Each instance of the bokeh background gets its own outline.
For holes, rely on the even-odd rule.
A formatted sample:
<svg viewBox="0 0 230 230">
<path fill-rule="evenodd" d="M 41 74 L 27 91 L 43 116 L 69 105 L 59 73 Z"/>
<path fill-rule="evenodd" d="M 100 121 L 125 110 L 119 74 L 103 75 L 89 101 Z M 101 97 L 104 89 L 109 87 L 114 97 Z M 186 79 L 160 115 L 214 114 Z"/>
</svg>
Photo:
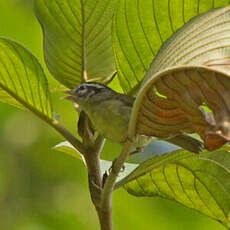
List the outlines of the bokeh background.
<svg viewBox="0 0 230 230">
<path fill-rule="evenodd" d="M 62 141 L 61 136 L 29 112 L 20 111 L 8 105 L 0 104 L 0 226 L 0 230 L 99 230 L 97 217 L 90 200 L 87 184 L 86 170 L 80 161 L 52 150 L 53 146 Z M 130 229 L 134 230 L 149 229 L 172 230 L 225 230 L 222 225 L 195 211 L 186 208 L 176 203 L 158 198 L 135 198 L 122 189 L 115 192 L 113 201 L 114 207 L 113 213 L 115 229 L 120 230 Z M 18 41 L 31 51 L 42 63 L 49 80 L 55 112 L 60 115 L 61 122 L 75 133 L 76 115 L 71 104 L 60 100 L 61 94 L 57 89 L 58 84 L 49 74 L 43 61 L 41 29 L 33 13 L 32 0 L 0 0 L 0 35 Z M 119 151 L 119 147 L 108 143 L 103 154 L 104 158 L 111 159 L 115 153 Z"/>
</svg>

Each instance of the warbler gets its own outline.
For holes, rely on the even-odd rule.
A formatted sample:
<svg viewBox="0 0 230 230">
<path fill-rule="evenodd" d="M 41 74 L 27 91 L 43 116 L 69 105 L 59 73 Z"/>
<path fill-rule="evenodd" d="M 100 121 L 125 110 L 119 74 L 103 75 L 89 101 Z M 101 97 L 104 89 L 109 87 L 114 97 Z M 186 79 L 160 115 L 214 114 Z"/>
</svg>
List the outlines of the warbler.
<svg viewBox="0 0 230 230">
<path fill-rule="evenodd" d="M 100 83 L 91 82 L 89 83 L 84 83 L 73 89 L 69 91 L 65 91 L 70 95 L 63 98 L 69 100 L 70 100 L 77 104 L 82 111 L 87 115 L 95 130 L 105 138 L 111 141 L 116 143 L 123 144 L 127 139 L 127 135 L 130 117 L 135 98 L 124 94 L 121 94 L 104 85 Z M 204 148 L 203 143 L 196 139 L 186 134 L 182 134 L 171 138 L 163 140 L 179 146 L 191 152 L 199 153 Z M 149 137 L 142 136 L 141 138 L 149 140 Z M 145 141 L 139 141 L 143 144 Z"/>
</svg>

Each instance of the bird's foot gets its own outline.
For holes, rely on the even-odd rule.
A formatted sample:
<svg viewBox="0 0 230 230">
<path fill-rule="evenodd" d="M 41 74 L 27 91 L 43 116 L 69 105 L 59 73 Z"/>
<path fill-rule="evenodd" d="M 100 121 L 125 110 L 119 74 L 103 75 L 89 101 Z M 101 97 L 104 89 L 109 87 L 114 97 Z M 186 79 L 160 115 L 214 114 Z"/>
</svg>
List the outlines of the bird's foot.
<svg viewBox="0 0 230 230">
<path fill-rule="evenodd" d="M 122 166 L 119 172 L 116 171 L 115 166 L 117 159 L 116 157 L 113 161 L 111 166 L 108 171 L 109 171 L 109 174 L 112 172 L 116 174 L 120 174 L 119 173 L 124 171 L 125 169 L 125 165 L 122 165 Z"/>
<path fill-rule="evenodd" d="M 131 152 L 130 153 L 129 155 L 137 154 L 143 152 L 144 147 L 136 147 L 136 150 L 135 150 Z"/>
</svg>

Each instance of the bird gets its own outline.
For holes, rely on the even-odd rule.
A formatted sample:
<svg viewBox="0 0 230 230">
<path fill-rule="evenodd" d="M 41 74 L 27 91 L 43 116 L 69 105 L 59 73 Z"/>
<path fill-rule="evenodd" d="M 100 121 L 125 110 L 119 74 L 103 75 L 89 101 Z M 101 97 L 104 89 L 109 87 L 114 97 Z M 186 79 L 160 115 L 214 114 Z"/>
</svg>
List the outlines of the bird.
<svg viewBox="0 0 230 230">
<path fill-rule="evenodd" d="M 85 113 L 89 119 L 92 125 L 94 130 L 96 131 L 102 136 L 112 142 L 120 144 L 124 144 L 127 139 L 128 128 L 132 110 L 134 104 L 135 98 L 127 95 L 123 94 L 117 92 L 105 85 L 101 83 L 93 82 L 86 82 L 81 84 L 75 88 L 64 92 L 69 95 L 63 98 L 73 102 L 77 104 L 81 111 Z M 189 135 L 185 134 L 181 134 L 174 137 L 169 138 L 164 140 L 170 143 L 174 144 L 187 150 L 190 152 L 197 153 L 201 152 L 204 148 L 203 143 Z M 141 148 L 155 138 L 153 137 L 147 137 L 142 135 L 136 139 L 138 139 L 137 144 L 138 149 L 143 149 Z"/>
</svg>

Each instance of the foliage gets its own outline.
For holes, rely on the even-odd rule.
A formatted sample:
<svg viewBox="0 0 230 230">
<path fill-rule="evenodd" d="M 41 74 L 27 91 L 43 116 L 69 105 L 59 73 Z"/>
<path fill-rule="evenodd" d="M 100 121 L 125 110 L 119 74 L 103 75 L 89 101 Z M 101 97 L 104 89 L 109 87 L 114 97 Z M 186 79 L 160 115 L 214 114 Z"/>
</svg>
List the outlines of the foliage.
<svg viewBox="0 0 230 230">
<path fill-rule="evenodd" d="M 198 155 L 190 154 L 182 150 L 179 150 L 173 153 L 167 154 L 150 159 L 141 164 L 141 165 L 122 181 L 118 182 L 120 187 L 123 183 L 128 192 L 136 196 L 161 196 L 161 197 L 176 201 L 186 206 L 197 210 L 224 224 L 227 227 L 229 227 L 229 218 L 228 218 L 230 209 L 229 184 L 229 147 L 225 147 L 214 152 L 204 152 Z"/>
<path fill-rule="evenodd" d="M 35 13 L 43 29 L 44 41 L 44 54 L 47 66 L 53 76 L 65 87 L 73 88 L 85 81 L 96 81 L 108 84 L 118 75 L 120 84 L 124 92 L 131 95 L 137 95 L 127 133 L 130 141 L 138 135 L 144 135 L 157 137 L 165 139 L 185 132 L 199 134 L 208 150 L 217 150 L 213 152 L 204 151 L 201 155 L 196 156 L 185 151 L 174 152 L 142 162 L 131 174 L 132 165 L 126 165 L 126 171 L 129 175 L 117 182 L 116 187 L 124 186 L 131 194 L 139 196 L 160 196 L 168 199 L 172 199 L 184 205 L 197 210 L 219 221 L 227 227 L 229 226 L 229 148 L 223 145 L 230 140 L 229 123 L 229 88 L 230 84 L 229 75 L 229 16 L 230 9 L 228 1 L 187 1 L 181 0 L 167 1 L 113 0 L 83 1 L 71 0 L 67 1 L 57 0 L 50 1 L 40 0 L 35 0 Z M 0 42 L 0 100 L 17 107 L 29 110 L 49 124 L 65 138 L 75 149 L 70 151 L 68 146 L 61 145 L 57 146 L 61 151 L 81 159 L 75 150 L 81 153 L 89 169 L 89 160 L 86 153 L 92 145 L 87 146 L 58 122 L 53 116 L 50 93 L 46 77 L 37 59 L 28 51 L 17 43 L 1 37 Z M 117 168 L 121 167 L 129 153 L 131 146 L 128 140 L 122 152 L 115 164 Z M 106 197 L 114 185 L 118 172 L 112 173 L 109 181 L 102 190 L 102 195 Z M 101 186 L 99 181 L 89 181 L 91 188 L 91 194 L 94 205 L 98 206 L 94 185 Z M 92 153 L 99 154 L 103 141 L 100 136 L 95 138 Z M 209 111 L 203 110 L 202 106 L 208 107 Z M 225 7 L 216 10 L 217 7 Z"/>
</svg>

